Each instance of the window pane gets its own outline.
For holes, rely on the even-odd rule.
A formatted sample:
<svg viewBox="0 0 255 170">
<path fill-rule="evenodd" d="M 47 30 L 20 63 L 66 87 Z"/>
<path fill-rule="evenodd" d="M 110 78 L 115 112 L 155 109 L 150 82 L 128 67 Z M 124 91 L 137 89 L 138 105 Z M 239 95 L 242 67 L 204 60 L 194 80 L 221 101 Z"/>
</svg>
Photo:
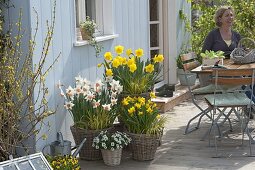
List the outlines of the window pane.
<svg viewBox="0 0 255 170">
<path fill-rule="evenodd" d="M 9 166 L 5 166 L 4 165 L 3 170 L 17 170 L 16 166 L 14 165 L 7 165 Z"/>
<path fill-rule="evenodd" d="M 150 56 L 151 60 L 153 59 L 155 55 L 159 54 L 159 50 L 151 50 L 150 53 L 152 54 L 150 55 L 151 57 Z"/>
<path fill-rule="evenodd" d="M 31 161 L 34 167 L 36 167 L 36 170 L 46 170 L 50 168 L 47 168 L 47 167 L 41 158 L 34 158 L 36 159 L 32 159 Z"/>
<path fill-rule="evenodd" d="M 159 31 L 158 33 L 159 29 L 158 27 L 160 26 L 157 24 L 151 24 L 150 27 L 150 47 L 159 47 L 159 39 L 158 41 L 159 35 Z"/>
<path fill-rule="evenodd" d="M 158 19 L 158 0 L 150 0 L 150 21 L 157 21 Z"/>
<path fill-rule="evenodd" d="M 88 16 L 96 22 L 96 8 L 95 1 L 97 0 L 85 0 L 86 2 L 85 7 L 86 5 L 86 16 Z"/>
<path fill-rule="evenodd" d="M 28 161 L 23 161 L 25 162 L 20 162 L 18 165 L 18 166 L 21 170 L 25 169 L 23 170 L 33 170 L 33 169 L 29 163 Z"/>
</svg>

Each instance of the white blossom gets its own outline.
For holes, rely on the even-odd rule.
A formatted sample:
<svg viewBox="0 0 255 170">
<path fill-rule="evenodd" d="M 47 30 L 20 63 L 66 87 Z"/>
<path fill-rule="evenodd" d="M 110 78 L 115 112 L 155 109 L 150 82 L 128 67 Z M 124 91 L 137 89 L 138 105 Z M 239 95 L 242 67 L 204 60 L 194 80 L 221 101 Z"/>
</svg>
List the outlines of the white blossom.
<svg viewBox="0 0 255 170">
<path fill-rule="evenodd" d="M 75 105 L 70 101 L 68 102 L 66 102 L 64 106 L 67 110 L 72 110 L 72 107 Z"/>
<path fill-rule="evenodd" d="M 103 109 L 109 111 L 111 110 L 111 104 L 106 104 L 102 105 Z"/>
</svg>

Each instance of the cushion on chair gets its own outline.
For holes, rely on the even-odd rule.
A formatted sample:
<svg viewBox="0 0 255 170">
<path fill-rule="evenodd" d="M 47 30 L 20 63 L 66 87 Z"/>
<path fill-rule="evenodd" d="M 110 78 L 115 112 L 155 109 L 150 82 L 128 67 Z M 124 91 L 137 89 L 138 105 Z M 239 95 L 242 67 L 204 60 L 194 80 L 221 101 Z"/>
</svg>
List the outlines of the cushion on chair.
<svg viewBox="0 0 255 170">
<path fill-rule="evenodd" d="M 241 93 L 224 93 L 220 94 L 216 94 L 206 95 L 205 98 L 208 101 L 210 105 L 219 106 L 225 106 L 223 107 L 230 106 L 228 107 L 235 106 L 245 106 L 250 105 L 250 99 L 245 95 L 247 94 Z"/>
</svg>

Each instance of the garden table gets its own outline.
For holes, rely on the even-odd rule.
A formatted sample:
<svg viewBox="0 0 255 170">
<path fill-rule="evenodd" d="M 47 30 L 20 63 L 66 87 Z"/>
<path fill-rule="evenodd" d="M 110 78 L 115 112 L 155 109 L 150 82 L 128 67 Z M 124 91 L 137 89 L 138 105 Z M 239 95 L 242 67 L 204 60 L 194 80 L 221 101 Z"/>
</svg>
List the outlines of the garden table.
<svg viewBox="0 0 255 170">
<path fill-rule="evenodd" d="M 199 78 L 200 84 L 201 87 L 205 86 L 211 83 L 209 81 L 210 75 L 211 75 L 213 70 L 208 67 L 206 68 L 205 66 L 201 65 L 197 67 L 192 70 L 191 71 L 191 72 L 196 73 L 197 73 Z M 223 66 L 227 68 L 234 69 L 255 68 L 255 63 L 243 64 L 239 65 L 241 64 L 235 64 L 229 59 L 224 59 Z"/>
</svg>

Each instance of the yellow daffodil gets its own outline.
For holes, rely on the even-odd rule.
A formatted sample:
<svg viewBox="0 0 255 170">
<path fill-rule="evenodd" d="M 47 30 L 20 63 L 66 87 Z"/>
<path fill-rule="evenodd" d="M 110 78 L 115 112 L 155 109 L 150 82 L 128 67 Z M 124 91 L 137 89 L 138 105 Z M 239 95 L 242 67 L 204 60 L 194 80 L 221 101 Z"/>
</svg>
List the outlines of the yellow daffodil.
<svg viewBox="0 0 255 170">
<path fill-rule="evenodd" d="M 101 63 L 96 66 L 99 67 L 100 67 L 104 64 Z"/>
<path fill-rule="evenodd" d="M 113 74 L 112 70 L 110 69 L 106 69 L 106 75 L 107 77 L 111 77 Z"/>
<path fill-rule="evenodd" d="M 151 92 L 150 95 L 151 98 L 156 98 L 156 96 L 154 92 Z"/>
<path fill-rule="evenodd" d="M 128 109 L 128 113 L 131 114 L 133 114 L 135 111 L 135 107 L 132 107 Z"/>
<path fill-rule="evenodd" d="M 136 64 L 132 64 L 130 65 L 129 66 L 130 72 L 132 72 L 133 73 L 137 68 Z"/>
<path fill-rule="evenodd" d="M 154 63 L 159 63 L 163 61 L 164 59 L 163 55 L 159 54 L 160 55 L 155 55 L 155 57 L 153 59 Z"/>
<path fill-rule="evenodd" d="M 140 98 L 139 96 L 138 101 L 141 105 L 144 105 L 145 103 L 145 98 L 141 97 Z"/>
<path fill-rule="evenodd" d="M 145 67 L 145 71 L 149 73 L 152 73 L 154 70 L 154 65 L 150 64 L 146 66 Z"/>
<path fill-rule="evenodd" d="M 143 49 L 140 48 L 136 50 L 135 51 L 136 56 L 140 58 L 143 54 Z"/>
<path fill-rule="evenodd" d="M 119 55 L 123 53 L 124 47 L 120 45 L 116 46 L 115 47 L 115 52 Z"/>
<path fill-rule="evenodd" d="M 142 108 L 141 107 L 141 104 L 139 103 L 135 103 L 135 107 L 138 109 Z"/>
<path fill-rule="evenodd" d="M 150 107 L 146 109 L 148 110 L 145 110 L 149 113 L 152 113 L 154 111 L 150 108 Z"/>
<path fill-rule="evenodd" d="M 162 118 L 161 117 L 161 115 L 159 114 L 155 117 L 158 119 Z"/>
<path fill-rule="evenodd" d="M 123 106 L 124 105 L 128 105 L 129 103 L 128 98 L 124 98 L 122 101 Z"/>
<path fill-rule="evenodd" d="M 132 54 L 132 48 L 131 50 L 130 48 L 126 50 L 126 55 L 129 56 Z"/>
<path fill-rule="evenodd" d="M 127 63 L 127 59 L 123 57 L 122 57 L 121 61 L 122 65 L 126 65 Z"/>
<path fill-rule="evenodd" d="M 118 68 L 120 65 L 121 64 L 118 58 L 114 58 L 116 59 L 113 59 L 112 64 L 113 67 Z"/>
<path fill-rule="evenodd" d="M 138 112 L 139 117 L 140 116 L 143 115 L 143 112 L 139 111 L 141 112 Z"/>
<path fill-rule="evenodd" d="M 112 60 L 112 56 L 111 52 L 106 52 L 104 55 L 105 60 L 110 61 Z"/>
<path fill-rule="evenodd" d="M 127 61 L 127 65 L 129 66 L 133 64 L 135 64 L 135 58 L 133 57 L 131 58 Z"/>
</svg>

